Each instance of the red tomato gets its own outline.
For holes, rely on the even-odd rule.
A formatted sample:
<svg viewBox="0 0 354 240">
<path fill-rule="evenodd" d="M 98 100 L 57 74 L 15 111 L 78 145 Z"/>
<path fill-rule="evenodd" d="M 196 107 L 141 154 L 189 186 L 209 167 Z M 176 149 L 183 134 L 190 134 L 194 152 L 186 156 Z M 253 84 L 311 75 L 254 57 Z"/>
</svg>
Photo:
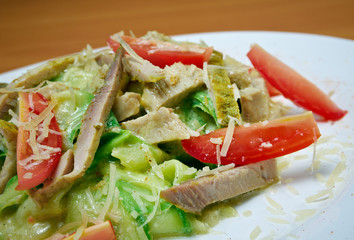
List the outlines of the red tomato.
<svg viewBox="0 0 354 240">
<path fill-rule="evenodd" d="M 285 155 L 297 151 L 306 147 L 313 143 L 321 135 L 316 122 L 311 112 L 307 112 L 299 115 L 291 116 L 265 122 L 256 123 L 249 126 L 239 126 L 235 127 L 231 144 L 225 157 L 221 157 L 221 165 L 233 163 L 237 165 L 245 165 L 251 163 L 265 160 Z M 216 152 L 216 145 L 209 140 L 212 138 L 224 138 L 227 128 L 222 128 L 205 135 L 190 138 L 186 140 L 182 140 L 182 146 L 187 153 L 199 160 L 206 163 L 217 163 Z"/>
<path fill-rule="evenodd" d="M 94 225 L 85 229 L 79 239 L 82 240 L 99 240 L 97 239 L 104 240 L 115 240 L 116 238 L 114 230 L 112 224 L 108 221 L 106 221 L 100 224 Z M 75 236 L 75 234 L 73 234 L 68 237 L 67 237 L 62 240 L 73 240 Z"/>
<path fill-rule="evenodd" d="M 52 173 L 56 167 L 61 156 L 62 142 L 62 138 L 60 134 L 60 130 L 55 118 L 54 116 L 50 121 L 49 128 L 50 130 L 47 137 L 43 139 L 39 140 L 40 133 L 39 126 L 35 126 L 36 132 L 36 141 L 39 145 L 40 149 L 39 153 L 42 157 L 48 154 L 48 157 L 38 161 L 31 158 L 34 156 L 32 148 L 29 143 L 30 133 L 23 125 L 19 127 L 18 131 L 17 148 L 17 163 L 18 185 L 15 190 L 24 190 L 32 188 L 44 182 Z M 40 93 L 26 93 L 24 92 L 19 94 L 19 108 L 20 110 L 19 119 L 21 123 L 27 122 L 31 119 L 31 115 L 39 115 L 48 106 L 48 102 Z M 55 148 L 57 152 L 49 151 L 48 148 L 50 149 Z"/>
<path fill-rule="evenodd" d="M 184 64 L 189 65 L 193 64 L 200 68 L 203 68 L 203 62 L 208 62 L 212 53 L 213 49 L 212 47 L 204 48 L 194 45 L 186 46 L 186 47 L 171 43 L 165 42 L 155 42 L 143 39 L 135 38 L 128 36 L 122 36 L 122 39 L 129 44 L 132 49 L 142 58 L 149 61 L 153 64 L 162 68 L 169 66 L 177 62 L 180 62 Z M 118 41 L 110 37 L 107 41 L 109 46 L 115 51 L 119 48 L 120 45 Z"/>
<path fill-rule="evenodd" d="M 323 92 L 315 85 L 288 66 L 273 56 L 257 45 L 253 45 L 247 55 L 258 72 L 262 74 L 270 84 L 280 91 L 284 97 L 288 98 L 294 102 L 294 103 L 323 117 L 327 120 L 331 120 L 335 121 L 340 119 L 346 115 L 347 111 L 341 109 Z"/>
</svg>

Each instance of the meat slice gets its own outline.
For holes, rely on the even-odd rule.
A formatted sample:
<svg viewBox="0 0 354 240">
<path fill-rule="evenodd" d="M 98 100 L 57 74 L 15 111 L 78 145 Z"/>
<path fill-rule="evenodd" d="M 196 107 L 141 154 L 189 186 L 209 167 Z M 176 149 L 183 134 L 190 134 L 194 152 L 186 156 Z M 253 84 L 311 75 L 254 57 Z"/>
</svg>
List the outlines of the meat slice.
<svg viewBox="0 0 354 240">
<path fill-rule="evenodd" d="M 122 96 L 118 95 L 116 96 L 112 110 L 117 118 L 119 122 L 124 120 L 139 113 L 140 111 L 140 101 L 141 97 L 140 94 L 131 92 L 125 92 Z"/>
<path fill-rule="evenodd" d="M 74 165 L 71 173 L 65 174 L 67 169 L 71 168 L 71 163 L 72 154 L 70 151 L 67 155 L 67 160 L 68 164 L 64 164 L 64 170 L 58 172 L 61 172 L 66 175 L 58 176 L 56 173 L 56 178 L 51 181 L 42 188 L 31 194 L 32 196 L 40 206 L 45 203 L 47 199 L 54 195 L 57 191 L 71 185 L 74 181 L 83 176 L 85 172 L 91 164 L 99 144 L 100 138 L 104 130 L 105 122 L 112 107 L 115 97 L 122 86 L 121 85 L 120 77 L 121 69 L 121 60 L 125 50 L 121 49 L 117 52 L 115 59 L 105 79 L 105 84 L 95 96 L 95 97 L 89 106 L 84 118 L 77 141 L 73 157 Z"/>
<path fill-rule="evenodd" d="M 154 65 L 148 61 L 145 60 L 141 61 L 129 55 L 126 55 L 123 59 L 123 65 L 126 71 L 132 76 L 132 80 L 136 80 L 142 82 L 155 82 L 164 78 L 164 70 L 159 67 Z"/>
<path fill-rule="evenodd" d="M 203 79 L 202 69 L 198 68 L 193 65 L 185 65 L 181 63 L 176 63 L 171 66 L 166 66 L 164 69 L 165 74 L 165 78 L 154 83 L 147 83 L 142 95 L 142 105 L 146 110 L 151 111 L 155 111 L 161 107 L 173 107 L 178 104 L 180 100 L 187 96 L 190 93 L 194 91 L 199 87 L 204 84 Z"/>
<path fill-rule="evenodd" d="M 17 128 L 14 124 L 4 121 L 5 120 L 0 120 L 0 133 L 6 140 L 7 153 L 6 156 L 5 161 L 1 169 L 0 178 L 0 195 L 4 190 L 5 188 L 7 183 L 10 179 L 12 177 L 17 174 L 16 173 L 16 156 L 17 134 Z"/>
<path fill-rule="evenodd" d="M 275 159 L 265 161 L 251 164 L 235 168 L 214 174 L 189 180 L 181 184 L 168 189 L 161 192 L 161 197 L 185 211 L 196 214 L 200 214 L 203 209 L 210 204 L 232 198 L 247 192 L 264 187 L 278 180 L 277 168 Z"/>
<path fill-rule="evenodd" d="M 252 85 L 248 87 L 241 90 L 240 91 L 241 98 L 242 114 L 243 119 L 248 122 L 256 122 L 263 121 L 269 119 L 270 111 L 270 98 L 263 79 L 259 78 L 255 78 L 257 79 L 253 79 Z"/>
<path fill-rule="evenodd" d="M 158 111 L 149 113 L 139 118 L 122 123 L 123 128 L 131 131 L 137 135 L 142 137 L 146 142 L 153 144 L 157 143 L 177 140 L 188 139 L 190 136 L 190 132 L 186 126 L 172 110 L 164 107 L 161 107 Z"/>
<path fill-rule="evenodd" d="M 74 156 L 74 170 L 67 176 L 76 179 L 82 176 L 86 170 L 91 164 L 99 143 L 100 138 L 104 130 L 104 125 L 109 113 L 111 110 L 116 96 L 121 87 L 120 77 L 121 63 L 122 56 L 124 55 L 124 50 L 120 49 L 117 54 L 105 79 L 105 84 L 95 96 L 88 108 L 83 121 L 77 141 Z"/>
</svg>

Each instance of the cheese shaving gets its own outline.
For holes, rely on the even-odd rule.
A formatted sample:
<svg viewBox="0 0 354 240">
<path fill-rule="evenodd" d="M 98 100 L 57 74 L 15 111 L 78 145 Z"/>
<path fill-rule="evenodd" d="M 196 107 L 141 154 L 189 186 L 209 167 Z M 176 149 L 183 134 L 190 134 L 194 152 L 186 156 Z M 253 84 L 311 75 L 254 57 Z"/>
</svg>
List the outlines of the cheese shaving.
<svg viewBox="0 0 354 240">
<path fill-rule="evenodd" d="M 250 238 L 251 240 L 255 240 L 260 234 L 261 233 L 261 229 L 258 224 L 252 231 L 250 234 Z"/>
<path fill-rule="evenodd" d="M 97 220 L 103 222 L 106 215 L 108 211 L 112 201 L 113 196 L 115 191 L 116 173 L 116 166 L 112 163 L 110 163 L 110 171 L 108 192 L 106 200 L 104 205 L 99 216 L 98 216 Z"/>
<path fill-rule="evenodd" d="M 276 209 L 281 210 L 283 210 L 283 207 L 277 202 L 268 195 L 266 195 L 266 199 L 269 204 Z"/>
<path fill-rule="evenodd" d="M 317 210 L 315 209 L 305 209 L 301 210 L 297 210 L 292 212 L 296 214 L 295 221 L 300 222 L 298 221 L 303 221 L 316 214 Z"/>
<path fill-rule="evenodd" d="M 314 141 L 313 146 L 314 146 L 312 159 L 311 172 L 312 174 L 314 170 L 314 166 L 316 157 L 316 150 L 317 140 L 318 138 L 316 134 L 316 130 L 317 129 L 313 128 L 314 137 Z"/>
<path fill-rule="evenodd" d="M 97 210 L 96 206 L 95 201 L 90 190 L 87 188 L 85 191 L 86 196 L 90 204 L 89 205 L 91 206 L 94 213 L 96 215 L 98 211 Z"/>
<path fill-rule="evenodd" d="M 204 167 L 202 171 L 197 171 L 196 176 L 196 177 L 200 177 L 210 175 L 216 174 L 233 168 L 235 167 L 235 164 L 233 163 L 227 165 L 221 166 L 212 170 L 210 170 L 210 168 L 208 166 Z"/>
<path fill-rule="evenodd" d="M 31 179 L 33 174 L 33 173 L 28 172 L 24 174 L 23 177 L 25 179 Z"/>
<path fill-rule="evenodd" d="M 113 200 L 113 205 L 111 209 L 111 212 L 114 213 L 118 212 L 119 203 L 119 199 L 120 193 L 119 195 L 119 190 L 116 186 L 114 193 Z"/>
<path fill-rule="evenodd" d="M 142 227 L 149 223 L 152 220 L 156 213 L 160 202 L 160 192 L 159 190 L 156 194 L 156 191 L 153 187 L 152 191 L 153 189 L 153 195 L 156 196 L 155 204 L 154 205 L 153 210 L 149 215 L 146 220 L 141 226 Z"/>
<path fill-rule="evenodd" d="M 18 127 L 22 126 L 21 125 L 21 121 L 20 123 L 19 118 L 17 114 L 10 109 L 9 110 L 8 112 L 11 117 L 13 117 L 8 121 L 14 124 Z"/>
<path fill-rule="evenodd" d="M 235 122 L 234 118 L 230 117 L 227 129 L 225 136 L 224 142 L 221 149 L 220 155 L 223 157 L 225 157 L 226 156 L 232 141 L 233 137 L 233 135 L 235 127 Z"/>
<path fill-rule="evenodd" d="M 145 205 L 144 204 L 144 203 L 140 197 L 140 196 L 136 191 L 132 191 L 134 192 L 131 195 L 132 197 L 135 201 L 139 207 L 141 209 L 142 213 L 147 213 L 148 211 Z"/>
<path fill-rule="evenodd" d="M 217 167 L 220 167 L 221 163 L 220 147 L 220 145 L 216 145 L 216 153 L 217 163 Z"/>
<path fill-rule="evenodd" d="M 118 35 L 120 34 L 115 34 L 113 37 L 117 39 L 121 45 L 126 51 L 127 53 L 133 57 L 139 62 L 144 63 L 146 61 L 148 61 L 142 58 L 137 54 L 135 52 L 121 37 L 121 36 Z"/>
<path fill-rule="evenodd" d="M 217 138 L 210 138 L 210 140 L 209 141 L 214 144 L 220 145 L 224 142 L 223 141 L 221 137 Z"/>
<path fill-rule="evenodd" d="M 71 230 L 75 229 L 79 227 L 81 223 L 81 221 L 74 221 L 76 222 L 71 222 L 64 225 L 59 228 L 57 232 L 58 233 L 64 234 L 71 231 Z"/>
<path fill-rule="evenodd" d="M 88 222 L 88 216 L 85 210 L 83 208 L 81 211 L 82 221 L 82 223 L 78 229 L 77 230 L 74 236 L 74 240 L 76 240 L 80 239 L 80 238 L 83 233 L 83 232 L 87 226 Z"/>
<path fill-rule="evenodd" d="M 50 124 L 54 116 L 54 113 L 52 112 L 51 111 L 45 119 L 44 119 L 43 123 L 38 125 L 39 137 L 38 135 L 37 140 L 39 143 L 43 142 L 44 139 L 48 137 L 50 128 L 49 127 Z"/>
<path fill-rule="evenodd" d="M 326 190 L 323 190 L 314 195 L 310 196 L 305 199 L 307 203 L 309 203 L 321 201 L 325 200 L 329 198 L 330 198 L 330 191 L 328 189 L 324 189 Z"/>
<path fill-rule="evenodd" d="M 279 224 L 291 224 L 286 220 L 282 219 L 273 217 L 267 217 L 267 221 L 268 220 L 271 222 Z"/>
<path fill-rule="evenodd" d="M 236 84 L 234 82 L 231 86 L 233 91 L 235 101 L 237 102 L 241 97 L 240 94 L 240 92 Z"/>
<path fill-rule="evenodd" d="M 273 215 L 285 215 L 285 212 L 283 210 L 275 209 L 271 207 L 267 206 L 266 210 L 272 214 Z"/>
<path fill-rule="evenodd" d="M 29 95 L 29 107 L 31 110 L 32 112 L 34 110 L 33 95 L 32 91 Z"/>
<path fill-rule="evenodd" d="M 39 115 L 34 115 L 34 116 L 32 120 L 30 116 L 29 122 L 21 123 L 25 131 L 29 131 L 29 136 L 28 143 L 31 148 L 33 155 L 37 156 L 42 154 L 39 148 L 39 143 L 44 140 L 44 136 L 48 134 L 49 130 L 45 130 L 45 128 L 49 128 L 49 124 L 54 114 L 52 113 L 52 109 L 56 106 L 56 102 L 52 101 Z M 42 134 L 40 134 L 40 141 L 36 138 L 37 134 L 38 127 L 41 123 L 42 122 L 43 122 L 42 127 L 42 131 L 41 129 Z M 47 118 L 48 120 L 49 118 L 49 123 L 48 122 Z"/>
</svg>

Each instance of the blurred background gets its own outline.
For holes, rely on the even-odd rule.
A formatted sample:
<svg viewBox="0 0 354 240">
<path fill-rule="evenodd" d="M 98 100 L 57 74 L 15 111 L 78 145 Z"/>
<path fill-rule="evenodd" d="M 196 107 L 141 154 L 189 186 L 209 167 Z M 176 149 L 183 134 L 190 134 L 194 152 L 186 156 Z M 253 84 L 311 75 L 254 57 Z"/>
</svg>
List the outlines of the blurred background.
<svg viewBox="0 0 354 240">
<path fill-rule="evenodd" d="M 132 30 L 138 37 L 144 34 L 149 30 L 156 30 L 169 35 L 202 32 L 252 30 L 301 32 L 326 35 L 354 40 L 354 0 L 299 0 L 295 1 L 285 0 L 180 0 L 176 1 L 158 0 L 131 0 L 125 1 L 115 0 L 69 0 L 54 1 L 46 0 L 0 0 L 0 73 L 43 60 L 79 51 L 88 44 L 94 47 L 101 47 L 106 45 L 106 39 L 113 33 L 123 30 L 127 31 Z"/>
</svg>

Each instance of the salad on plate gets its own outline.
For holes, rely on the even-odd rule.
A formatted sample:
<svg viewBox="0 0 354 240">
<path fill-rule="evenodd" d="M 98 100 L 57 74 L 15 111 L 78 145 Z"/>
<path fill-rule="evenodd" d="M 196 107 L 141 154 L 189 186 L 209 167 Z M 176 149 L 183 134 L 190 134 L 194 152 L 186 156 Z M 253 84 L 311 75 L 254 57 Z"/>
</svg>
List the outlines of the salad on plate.
<svg viewBox="0 0 354 240">
<path fill-rule="evenodd" d="M 338 121 L 347 114 L 315 85 L 256 44 L 252 45 L 247 55 L 253 66 L 248 66 L 206 44 L 177 41 L 158 32 L 152 31 L 139 38 L 119 32 L 108 37 L 109 48 L 94 50 L 88 45 L 82 52 L 50 60 L 2 86 L 0 93 L 1 170 L 0 175 L 0 239 L 98 239 L 148 239 L 205 234 L 219 221 L 237 215 L 232 200 L 248 192 L 261 190 L 277 182 L 279 178 L 277 158 L 305 148 L 316 142 L 321 137 L 316 118 L 325 121 Z M 273 99 L 274 95 L 282 95 L 304 109 L 302 114 L 289 115 L 287 106 Z"/>
</svg>

